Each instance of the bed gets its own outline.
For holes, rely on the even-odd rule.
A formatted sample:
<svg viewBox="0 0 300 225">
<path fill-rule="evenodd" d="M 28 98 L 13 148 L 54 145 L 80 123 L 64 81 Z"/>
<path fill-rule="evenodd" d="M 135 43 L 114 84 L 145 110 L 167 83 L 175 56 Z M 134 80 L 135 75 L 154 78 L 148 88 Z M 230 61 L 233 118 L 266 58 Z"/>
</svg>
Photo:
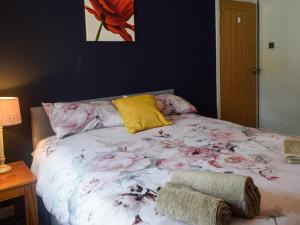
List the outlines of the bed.
<svg viewBox="0 0 300 225">
<path fill-rule="evenodd" d="M 132 135 L 127 133 L 124 127 L 116 127 L 97 129 L 59 139 L 54 136 L 47 117 L 41 107 L 31 108 L 34 152 L 33 157 L 32 170 L 37 177 L 37 191 L 47 210 L 52 216 L 52 224 L 70 225 L 183 225 L 183 223 L 158 214 L 155 210 L 155 201 L 159 187 L 163 186 L 169 179 L 170 172 L 175 169 L 193 169 L 251 176 L 260 190 L 262 195 L 261 215 L 253 220 L 234 218 L 231 224 L 256 225 L 262 224 L 283 225 L 300 225 L 300 165 L 285 164 L 282 144 L 285 136 L 280 135 L 194 114 L 171 115 L 167 118 L 172 121 L 174 125 L 148 130 Z M 164 91 L 152 92 L 149 94 L 173 93 L 173 89 Z"/>
</svg>

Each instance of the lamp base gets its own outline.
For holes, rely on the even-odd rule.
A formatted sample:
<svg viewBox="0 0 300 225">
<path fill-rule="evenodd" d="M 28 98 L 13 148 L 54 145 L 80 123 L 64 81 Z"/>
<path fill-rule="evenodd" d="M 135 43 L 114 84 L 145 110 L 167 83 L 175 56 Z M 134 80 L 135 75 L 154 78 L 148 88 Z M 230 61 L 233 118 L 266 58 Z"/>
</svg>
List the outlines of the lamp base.
<svg viewBox="0 0 300 225">
<path fill-rule="evenodd" d="M 0 165 L 0 174 L 3 174 L 8 172 L 12 170 L 12 167 L 6 164 L 2 164 L 4 165 Z"/>
</svg>

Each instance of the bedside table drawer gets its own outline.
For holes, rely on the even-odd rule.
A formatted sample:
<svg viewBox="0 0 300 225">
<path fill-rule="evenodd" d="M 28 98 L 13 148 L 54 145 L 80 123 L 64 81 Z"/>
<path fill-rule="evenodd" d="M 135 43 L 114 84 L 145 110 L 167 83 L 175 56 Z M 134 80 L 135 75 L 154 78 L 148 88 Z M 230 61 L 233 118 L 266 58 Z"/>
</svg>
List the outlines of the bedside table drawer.
<svg viewBox="0 0 300 225">
<path fill-rule="evenodd" d="M 19 188 L 10 189 L 0 192 L 0 201 L 4 201 L 14 198 L 19 197 L 24 195 L 25 191 L 25 187 L 17 187 Z"/>
</svg>

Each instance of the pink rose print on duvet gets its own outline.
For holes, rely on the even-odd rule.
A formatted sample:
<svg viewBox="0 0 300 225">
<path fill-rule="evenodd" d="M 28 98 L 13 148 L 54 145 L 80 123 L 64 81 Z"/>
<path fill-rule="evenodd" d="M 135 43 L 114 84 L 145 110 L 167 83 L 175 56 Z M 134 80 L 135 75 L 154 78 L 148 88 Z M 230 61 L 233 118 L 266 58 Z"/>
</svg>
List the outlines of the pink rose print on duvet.
<svg viewBox="0 0 300 225">
<path fill-rule="evenodd" d="M 245 167 L 250 167 L 255 165 L 255 162 L 242 156 L 238 155 L 232 155 L 234 156 L 230 156 L 226 158 L 225 157 L 225 162 L 230 164 L 234 164 L 234 166 L 240 167 L 241 164 L 243 167 L 247 166 Z"/>
<path fill-rule="evenodd" d="M 180 152 L 186 157 L 199 160 L 205 160 L 209 159 L 216 156 L 215 155 L 215 154 L 210 148 L 206 147 L 197 147 L 189 146 L 179 147 L 179 152 Z"/>
<path fill-rule="evenodd" d="M 167 133 L 164 132 L 164 130 L 159 130 L 158 133 L 158 135 L 152 135 L 155 137 L 166 138 L 170 138 L 171 135 Z"/>
<path fill-rule="evenodd" d="M 234 153 L 237 146 L 230 143 L 214 143 L 207 146 L 212 149 L 215 153 L 224 155 L 225 154 L 229 155 L 230 154 Z"/>
<path fill-rule="evenodd" d="M 175 148 L 179 147 L 184 146 L 184 141 L 182 140 L 176 139 L 174 140 L 164 140 L 160 142 L 163 148 L 169 149 L 174 148 Z"/>
<path fill-rule="evenodd" d="M 113 151 L 115 152 L 100 153 L 92 160 L 91 160 L 87 166 L 87 170 L 95 172 L 112 171 L 118 172 L 123 171 L 132 171 L 141 170 L 147 167 L 150 163 L 150 161 L 142 156 L 132 152 L 118 151 Z"/>
<path fill-rule="evenodd" d="M 80 196 L 83 197 L 89 194 L 96 192 L 97 190 L 101 190 L 105 185 L 105 184 L 109 182 L 104 179 L 101 179 L 97 177 L 91 177 L 93 178 L 89 179 L 81 184 L 82 186 L 83 187 L 79 189 Z"/>
<path fill-rule="evenodd" d="M 272 169 L 271 169 L 267 167 L 263 169 L 258 171 L 259 174 L 263 177 L 270 181 L 275 180 L 279 178 L 278 176 L 274 176 L 273 173 Z"/>
<path fill-rule="evenodd" d="M 214 138 L 219 142 L 226 142 L 226 141 L 234 139 L 234 134 L 229 132 L 215 131 L 217 132 L 212 132 L 211 134 L 213 138 Z"/>
<path fill-rule="evenodd" d="M 214 158 L 208 161 L 208 164 L 216 168 L 222 168 L 222 165 L 218 163 L 218 158 L 216 155 Z"/>
<path fill-rule="evenodd" d="M 274 171 L 267 166 L 266 164 L 266 160 L 262 160 L 261 156 L 259 157 L 260 161 L 256 161 L 259 158 L 257 158 L 256 157 L 254 161 L 252 158 L 247 158 L 243 156 L 239 155 L 232 155 L 224 158 L 220 157 L 216 157 L 212 160 L 209 161 L 209 164 L 216 168 L 226 168 L 230 169 L 230 168 L 242 170 L 248 170 L 255 174 L 259 175 L 270 181 L 279 178 L 279 177 L 274 175 Z"/>
<path fill-rule="evenodd" d="M 114 202 L 115 206 L 122 206 L 125 208 L 131 208 L 131 210 L 138 209 L 140 208 L 140 205 L 142 205 L 148 200 L 155 202 L 156 200 L 157 194 L 158 193 L 154 191 L 147 188 L 145 188 L 139 185 L 134 185 L 128 188 L 130 189 L 127 192 L 121 193 L 118 197 Z"/>
<path fill-rule="evenodd" d="M 162 170 L 167 170 L 184 169 L 188 169 L 190 164 L 183 159 L 177 159 L 173 158 L 175 159 L 161 159 L 156 162 L 157 169 L 158 168 Z"/>
<path fill-rule="evenodd" d="M 216 155 L 213 159 L 209 161 L 209 164 L 217 168 L 228 168 L 245 169 L 249 169 L 256 166 L 255 162 L 240 155 L 234 154 L 230 155 L 226 155 L 223 157 L 219 155 Z"/>
</svg>

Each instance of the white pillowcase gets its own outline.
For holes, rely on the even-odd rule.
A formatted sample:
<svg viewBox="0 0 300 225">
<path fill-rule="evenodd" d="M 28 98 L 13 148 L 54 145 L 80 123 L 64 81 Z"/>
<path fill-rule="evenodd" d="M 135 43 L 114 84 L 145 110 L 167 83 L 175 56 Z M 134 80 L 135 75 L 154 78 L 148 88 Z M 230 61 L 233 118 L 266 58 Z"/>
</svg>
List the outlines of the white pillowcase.
<svg viewBox="0 0 300 225">
<path fill-rule="evenodd" d="M 89 102 L 46 103 L 42 103 L 43 107 L 49 118 L 53 130 L 58 138 L 63 138 L 69 135 L 78 133 L 98 128 L 112 127 L 124 125 L 122 120 L 117 110 L 110 101 L 93 101 Z M 175 114 L 196 113 L 197 109 L 190 103 L 184 99 L 178 96 L 170 94 L 164 94 L 156 96 L 157 105 L 161 113 L 165 115 Z"/>
<path fill-rule="evenodd" d="M 169 94 L 162 94 L 164 95 L 160 95 L 156 96 L 157 104 L 159 109 L 162 114 L 166 115 L 175 114 L 179 114 L 196 113 L 197 111 L 196 107 L 181 97 L 175 95 Z"/>
<path fill-rule="evenodd" d="M 97 115 L 99 116 L 100 121 L 101 121 L 99 126 L 97 127 L 107 127 L 124 126 L 123 121 L 114 105 L 109 101 L 94 101 L 96 102 L 91 102 L 89 103 L 95 106 L 97 111 Z"/>
<path fill-rule="evenodd" d="M 123 126 L 122 120 L 117 111 L 111 102 L 107 101 L 95 101 L 93 102 L 86 102 L 82 103 L 80 102 L 58 103 L 42 103 L 44 109 L 48 116 L 53 130 L 58 138 L 63 138 L 69 135 L 78 133 L 93 129 L 100 128 L 118 126 Z"/>
</svg>

